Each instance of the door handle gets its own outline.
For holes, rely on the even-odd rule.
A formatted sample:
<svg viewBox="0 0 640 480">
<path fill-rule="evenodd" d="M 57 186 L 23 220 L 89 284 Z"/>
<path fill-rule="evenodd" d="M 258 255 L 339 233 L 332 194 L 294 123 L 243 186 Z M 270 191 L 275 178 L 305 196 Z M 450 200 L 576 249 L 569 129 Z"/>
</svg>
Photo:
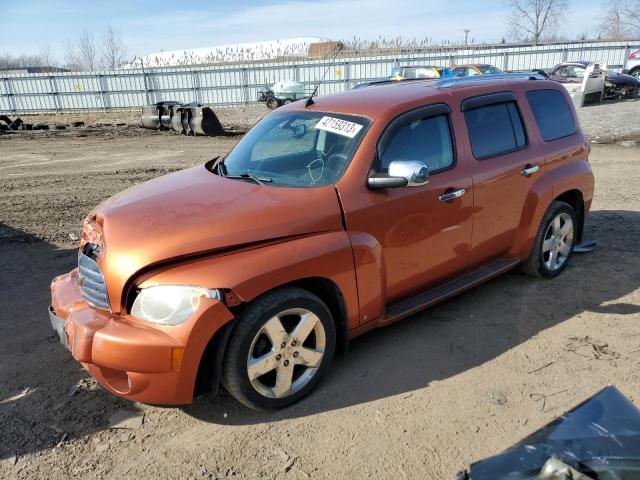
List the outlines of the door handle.
<svg viewBox="0 0 640 480">
<path fill-rule="evenodd" d="M 536 165 L 532 165 L 534 166 L 529 166 L 523 169 L 520 173 L 525 176 L 528 177 L 539 171 L 540 166 Z"/>
<path fill-rule="evenodd" d="M 439 200 L 445 202 L 450 201 L 456 198 L 458 198 L 462 196 L 466 193 L 465 189 L 459 189 L 454 191 L 443 194 L 438 197 Z"/>
</svg>

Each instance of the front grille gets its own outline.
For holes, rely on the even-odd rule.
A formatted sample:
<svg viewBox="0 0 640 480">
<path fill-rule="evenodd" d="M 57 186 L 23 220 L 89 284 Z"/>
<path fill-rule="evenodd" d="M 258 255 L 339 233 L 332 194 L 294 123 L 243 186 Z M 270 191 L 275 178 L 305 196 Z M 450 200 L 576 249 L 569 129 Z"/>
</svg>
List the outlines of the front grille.
<svg viewBox="0 0 640 480">
<path fill-rule="evenodd" d="M 97 263 L 91 258 L 80 251 L 78 255 L 79 282 L 82 298 L 95 307 L 107 310 L 111 310 L 109 302 L 104 278 Z"/>
</svg>

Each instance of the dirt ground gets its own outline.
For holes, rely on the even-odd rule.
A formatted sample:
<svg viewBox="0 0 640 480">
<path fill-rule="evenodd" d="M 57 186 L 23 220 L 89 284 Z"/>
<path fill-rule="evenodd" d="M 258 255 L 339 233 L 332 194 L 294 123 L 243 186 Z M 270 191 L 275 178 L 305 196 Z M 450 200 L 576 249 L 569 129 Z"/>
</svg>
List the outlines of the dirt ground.
<svg viewBox="0 0 640 480">
<path fill-rule="evenodd" d="M 348 354 L 336 360 L 331 371 L 315 393 L 298 405 L 276 413 L 256 413 L 243 408 L 227 395 L 200 398 L 183 409 L 136 405 L 108 394 L 89 378 L 52 335 L 47 314 L 50 279 L 75 267 L 77 238 L 84 214 L 103 199 L 131 185 L 159 175 L 205 161 L 228 150 L 239 138 L 194 138 L 115 126 L 60 132 L 38 132 L 0 136 L 0 429 L 0 478 L 285 478 L 396 478 L 447 479 L 472 462 L 498 453 L 611 383 L 636 403 L 640 402 L 640 147 L 611 144 L 594 145 L 591 160 L 598 187 L 585 234 L 599 243 L 594 253 L 575 256 L 566 272 L 556 280 L 537 281 L 512 272 L 408 319 L 355 340 Z M 123 409 L 136 412 L 138 421 L 127 428 L 108 428 L 111 415 Z M 630 110 L 637 120 L 640 102 Z M 632 139 L 627 131 L 617 139 Z M 253 123 L 249 117 L 236 125 Z"/>
</svg>

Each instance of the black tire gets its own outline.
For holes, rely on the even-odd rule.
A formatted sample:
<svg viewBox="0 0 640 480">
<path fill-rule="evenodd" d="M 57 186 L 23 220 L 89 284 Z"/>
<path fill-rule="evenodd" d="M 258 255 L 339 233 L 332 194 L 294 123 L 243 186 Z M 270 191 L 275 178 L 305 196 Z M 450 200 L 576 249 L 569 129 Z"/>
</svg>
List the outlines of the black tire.
<svg viewBox="0 0 640 480">
<path fill-rule="evenodd" d="M 268 109 L 273 110 L 279 107 L 279 102 L 275 97 L 271 96 L 267 98 L 266 102 L 265 102 Z"/>
<path fill-rule="evenodd" d="M 304 289 L 289 287 L 273 291 L 254 300 L 238 319 L 227 345 L 222 368 L 222 383 L 228 392 L 241 403 L 250 408 L 257 410 L 270 410 L 283 408 L 297 402 L 309 394 L 316 386 L 331 364 L 334 355 L 336 342 L 335 325 L 330 311 L 320 298 Z M 308 381 L 298 390 L 281 397 L 269 397 L 258 391 L 249 379 L 248 364 L 249 356 L 255 339 L 259 339 L 264 325 L 274 317 L 290 309 L 306 309 L 317 316 L 324 331 L 324 353 L 317 369 L 291 367 L 291 369 L 298 368 L 299 378 L 308 371 L 314 371 Z M 292 358 L 293 345 L 290 341 L 288 356 L 283 357 L 282 362 L 286 358 Z M 277 370 L 270 370 L 265 376 L 273 374 L 274 382 L 277 375 Z M 287 332 L 291 333 L 283 320 L 282 324 Z M 272 345 L 273 350 L 281 346 Z"/>
<path fill-rule="evenodd" d="M 554 201 L 550 206 L 544 216 L 535 238 L 533 248 L 529 257 L 520 264 L 521 271 L 527 275 L 539 278 L 553 278 L 559 275 L 567 267 L 573 252 L 577 239 L 578 226 L 576 213 L 571 205 L 561 201 Z M 568 253 L 565 257 L 563 263 L 556 268 L 549 268 L 546 262 L 548 257 L 543 248 L 543 244 L 553 221 L 557 217 L 563 214 L 568 215 L 572 222 L 573 230 L 570 247 Z"/>
</svg>

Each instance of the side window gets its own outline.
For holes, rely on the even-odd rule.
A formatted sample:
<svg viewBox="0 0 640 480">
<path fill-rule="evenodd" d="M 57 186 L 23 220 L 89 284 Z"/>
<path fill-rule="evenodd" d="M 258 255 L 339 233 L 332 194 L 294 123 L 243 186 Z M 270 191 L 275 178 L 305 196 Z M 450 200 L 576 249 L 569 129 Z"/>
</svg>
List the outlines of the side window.
<svg viewBox="0 0 640 480">
<path fill-rule="evenodd" d="M 476 69 L 471 67 L 467 67 L 466 72 L 467 70 L 466 76 L 474 76 L 478 75 L 478 73 Z"/>
<path fill-rule="evenodd" d="M 479 107 L 465 112 L 465 118 L 469 134 L 473 154 L 476 159 L 481 160 L 518 150 L 526 146 L 527 140 L 522 120 L 515 102 L 508 102 Z"/>
<path fill-rule="evenodd" d="M 553 75 L 559 77 L 569 77 L 569 67 L 567 66 L 563 66 L 565 67 L 560 67 L 559 69 L 555 71 Z"/>
<path fill-rule="evenodd" d="M 416 120 L 403 126 L 396 132 L 379 159 L 379 163 L 376 167 L 377 173 L 388 173 L 388 166 L 391 161 L 414 160 L 425 162 L 432 173 L 451 167 L 454 163 L 453 143 L 448 115 L 440 115 Z"/>
<path fill-rule="evenodd" d="M 544 141 L 548 142 L 571 135 L 576 132 L 576 127 L 573 116 L 569 106 L 561 92 L 554 90 L 533 90 L 526 93 L 527 97 L 532 110 L 539 130 Z"/>
</svg>

